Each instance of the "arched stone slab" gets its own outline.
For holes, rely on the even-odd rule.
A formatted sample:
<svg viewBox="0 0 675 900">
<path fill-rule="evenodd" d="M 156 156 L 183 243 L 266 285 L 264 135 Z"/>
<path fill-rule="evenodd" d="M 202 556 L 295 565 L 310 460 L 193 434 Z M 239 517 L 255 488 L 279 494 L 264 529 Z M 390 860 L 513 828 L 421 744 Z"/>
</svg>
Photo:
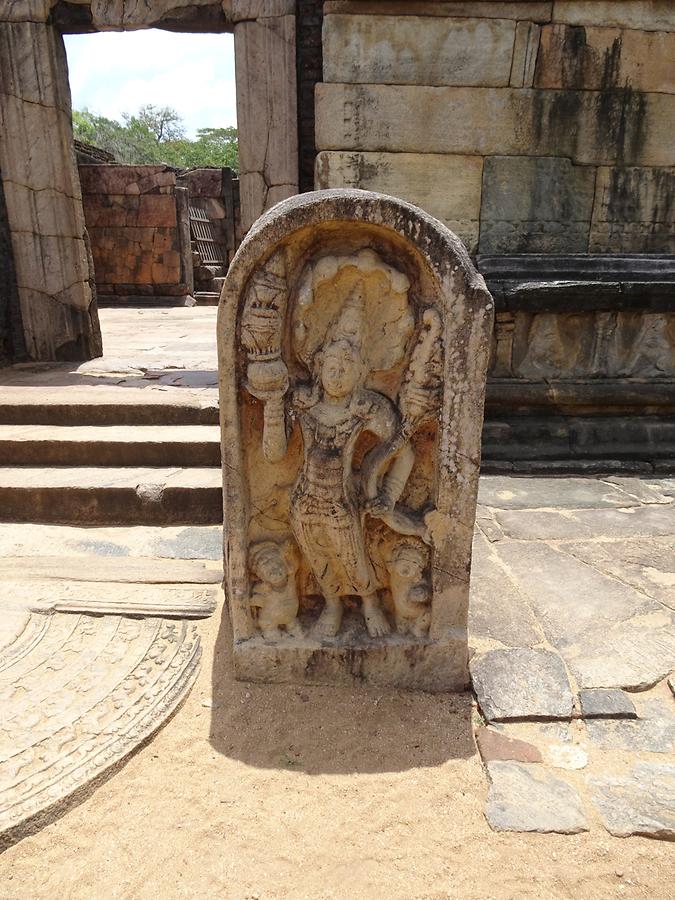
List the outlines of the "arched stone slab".
<svg viewBox="0 0 675 900">
<path fill-rule="evenodd" d="M 467 610 L 486 373 L 494 303 L 459 239 L 439 222 L 411 204 L 383 195 L 351 189 L 301 194 L 277 205 L 254 224 L 231 265 L 220 300 L 218 327 L 225 531 L 226 587 L 233 626 L 236 674 L 243 680 L 334 682 L 358 680 L 429 690 L 461 689 L 467 685 Z"/>
<path fill-rule="evenodd" d="M 153 618 L 37 613 L 18 603 L 3 609 L 0 625 L 0 850 L 48 823 L 71 802 L 97 783 L 104 774 L 116 768 L 169 718 L 186 696 L 197 675 L 201 645 L 194 625 L 184 621 Z"/>
</svg>

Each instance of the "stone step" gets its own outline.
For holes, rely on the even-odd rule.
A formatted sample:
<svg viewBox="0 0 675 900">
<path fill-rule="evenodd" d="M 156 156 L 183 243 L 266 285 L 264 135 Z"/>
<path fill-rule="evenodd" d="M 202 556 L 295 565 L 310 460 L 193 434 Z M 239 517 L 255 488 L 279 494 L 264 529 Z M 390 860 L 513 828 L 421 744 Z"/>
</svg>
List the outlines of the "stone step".
<svg viewBox="0 0 675 900">
<path fill-rule="evenodd" d="M 141 467 L 0 467 L 0 521 L 95 525 L 196 525 L 217 524 L 222 521 L 222 497 L 221 472 L 219 468 Z"/>
<path fill-rule="evenodd" d="M 125 390 L 119 388 L 80 386 L 29 388 L 10 386 L 0 388 L 0 425 L 56 425 L 60 426 L 105 425 L 218 425 L 217 393 L 211 390 L 201 397 L 180 388 L 143 392 L 145 396 L 138 396 L 141 392 L 132 388 Z"/>
<path fill-rule="evenodd" d="M 85 466 L 94 464 L 98 466 L 159 466 L 204 467 L 220 465 L 220 428 L 216 425 L 114 425 L 92 426 L 32 425 L 0 425 L 0 460 L 6 466 Z"/>
<path fill-rule="evenodd" d="M 88 562 L 91 557 L 112 559 L 116 567 L 115 572 L 122 571 L 120 563 L 140 559 L 215 561 L 222 567 L 222 528 L 221 524 L 186 526 L 132 526 L 88 527 L 68 525 L 21 523 L 0 523 L 0 558 L 11 557 L 21 558 L 67 556 L 71 560 L 70 573 L 89 568 Z M 144 570 L 143 575 L 146 581 L 148 573 Z M 129 570 L 125 565 L 124 570 L 128 575 Z M 83 557 L 88 561 L 83 565 Z"/>
</svg>

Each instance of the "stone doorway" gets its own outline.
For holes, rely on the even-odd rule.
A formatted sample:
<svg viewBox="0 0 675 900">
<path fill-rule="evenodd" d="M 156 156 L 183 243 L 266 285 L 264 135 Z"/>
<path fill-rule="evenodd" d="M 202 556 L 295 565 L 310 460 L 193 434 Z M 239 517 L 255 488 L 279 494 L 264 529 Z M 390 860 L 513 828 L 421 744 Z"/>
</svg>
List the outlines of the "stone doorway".
<svg viewBox="0 0 675 900">
<path fill-rule="evenodd" d="M 0 147 L 0 170 L 5 196 L 6 214 L 0 224 L 10 238 L 13 262 L 1 275 L 8 283 L 2 317 L 15 324 L 4 352 L 6 360 L 71 361 L 91 359 L 103 351 L 93 283 L 93 264 L 89 247 L 73 145 L 70 93 L 63 35 L 158 28 L 179 32 L 234 33 L 241 184 L 241 221 L 244 232 L 266 208 L 298 191 L 298 160 L 294 0 L 163 0 L 130 4 L 117 0 L 33 0 L 23 4 L 0 3 L 0 111 L 4 132 Z"/>
</svg>

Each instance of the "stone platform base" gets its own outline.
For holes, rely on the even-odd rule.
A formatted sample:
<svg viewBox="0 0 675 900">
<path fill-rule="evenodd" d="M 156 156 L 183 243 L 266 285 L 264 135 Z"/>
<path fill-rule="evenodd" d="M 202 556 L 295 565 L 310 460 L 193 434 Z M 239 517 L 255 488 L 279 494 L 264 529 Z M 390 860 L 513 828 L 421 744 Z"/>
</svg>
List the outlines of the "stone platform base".
<svg viewBox="0 0 675 900">
<path fill-rule="evenodd" d="M 235 678 L 241 681 L 319 684 L 372 684 L 408 690 L 420 690 L 432 692 L 465 690 L 469 685 L 467 635 L 458 629 L 455 637 L 441 641 L 421 641 L 415 644 L 394 635 L 377 639 L 368 638 L 359 627 L 347 621 L 344 632 L 334 639 L 321 641 L 312 637 L 308 630 L 307 636 L 299 639 L 287 635 L 277 644 L 266 642 L 260 634 L 248 640 L 235 642 L 234 649 Z"/>
</svg>

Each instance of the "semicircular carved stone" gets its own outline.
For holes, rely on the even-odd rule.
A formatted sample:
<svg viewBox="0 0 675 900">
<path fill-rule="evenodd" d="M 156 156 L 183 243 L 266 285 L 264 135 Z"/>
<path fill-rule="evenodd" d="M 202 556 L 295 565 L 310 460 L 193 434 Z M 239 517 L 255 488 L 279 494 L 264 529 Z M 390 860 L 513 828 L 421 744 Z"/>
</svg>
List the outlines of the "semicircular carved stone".
<svg viewBox="0 0 675 900">
<path fill-rule="evenodd" d="M 459 239 L 435 219 L 406 202 L 366 191 L 334 190 L 299 195 L 275 206 L 248 233 L 229 269 L 219 305 L 218 332 L 224 494 L 226 583 L 234 634 L 235 672 L 243 680 L 334 682 L 358 680 L 428 690 L 463 689 L 468 682 L 467 617 L 471 547 L 477 492 L 485 383 L 494 303 Z"/>
<path fill-rule="evenodd" d="M 0 623 L 0 850 L 49 821 L 59 812 L 67 798 L 81 795 L 83 789 L 114 767 L 161 726 L 185 698 L 197 674 L 200 654 L 199 638 L 192 623 L 168 619 L 37 613 L 19 605 L 5 610 Z"/>
</svg>

